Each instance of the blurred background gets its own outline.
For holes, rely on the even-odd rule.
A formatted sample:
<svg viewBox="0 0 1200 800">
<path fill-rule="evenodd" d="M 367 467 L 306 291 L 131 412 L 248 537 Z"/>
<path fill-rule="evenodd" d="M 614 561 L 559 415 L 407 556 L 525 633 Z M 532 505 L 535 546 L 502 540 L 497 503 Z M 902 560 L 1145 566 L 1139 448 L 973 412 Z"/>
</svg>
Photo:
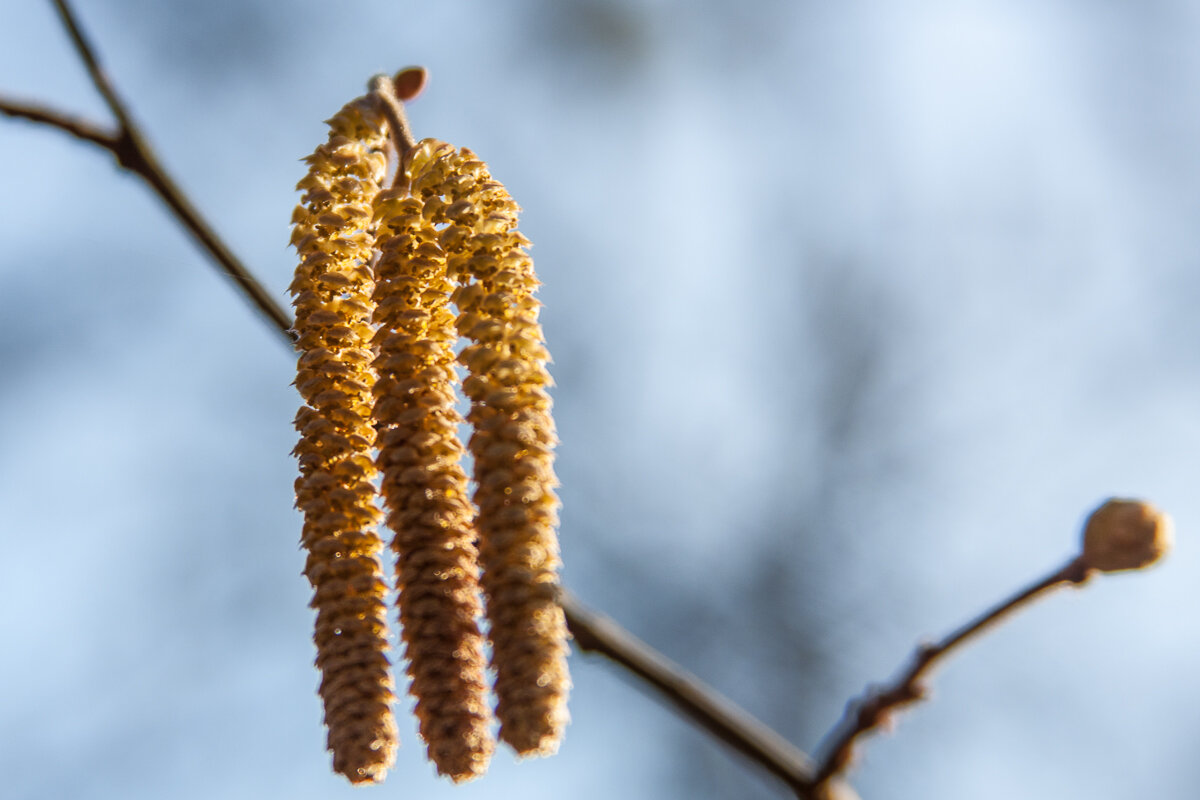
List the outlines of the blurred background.
<svg viewBox="0 0 1200 800">
<path fill-rule="evenodd" d="M 78 10 L 113 78 L 172 173 L 280 300 L 295 268 L 287 228 L 304 157 L 326 136 L 322 123 L 378 72 L 424 63 L 433 80 L 409 112 L 416 132 L 474 148 L 519 201 L 543 286 L 544 322 L 555 363 L 566 584 L 810 752 L 853 694 L 893 673 L 921 637 L 940 634 L 1071 556 L 1085 514 L 1111 494 L 1147 497 L 1175 515 L 1180 544 L 1153 573 L 1108 577 L 1049 598 L 959 655 L 936 677 L 935 700 L 904 716 L 895 735 L 872 739 L 853 779 L 864 799 L 1189 797 L 1197 777 L 1200 561 L 1192 544 L 1199 514 L 1200 388 L 1197 213 L 1200 209 L 1200 6 L 1187 2 L 881 2 L 594 0 L 494 4 L 227 0 L 199 4 L 80 0 Z M 97 149 L 27 123 L 1 119 L 0 319 L 0 796 L 7 798 L 341 798 L 353 790 L 328 769 L 294 499 L 292 356 L 140 183 Z M 787 791 L 683 721 L 605 660 L 574 654 L 573 725 L 558 757 L 519 763 L 501 751 L 486 779 L 458 788 L 435 778 L 401 700 L 402 751 L 387 784 L 353 796 L 428 798 L 779 798 Z M 0 0 L 0 92 L 108 120 L 48 3 Z"/>
</svg>

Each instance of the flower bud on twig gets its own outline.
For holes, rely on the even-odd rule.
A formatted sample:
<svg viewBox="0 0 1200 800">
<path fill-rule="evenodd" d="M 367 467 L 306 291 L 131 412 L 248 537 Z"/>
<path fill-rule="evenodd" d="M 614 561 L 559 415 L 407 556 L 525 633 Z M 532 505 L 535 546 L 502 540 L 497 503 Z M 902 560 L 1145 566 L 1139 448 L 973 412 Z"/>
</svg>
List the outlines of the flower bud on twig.
<svg viewBox="0 0 1200 800">
<path fill-rule="evenodd" d="M 1109 499 L 1093 512 L 1085 525 L 1082 558 L 1087 568 L 1107 572 L 1141 569 L 1159 561 L 1173 545 L 1173 524 L 1170 516 L 1148 503 L 1136 500 Z"/>
</svg>

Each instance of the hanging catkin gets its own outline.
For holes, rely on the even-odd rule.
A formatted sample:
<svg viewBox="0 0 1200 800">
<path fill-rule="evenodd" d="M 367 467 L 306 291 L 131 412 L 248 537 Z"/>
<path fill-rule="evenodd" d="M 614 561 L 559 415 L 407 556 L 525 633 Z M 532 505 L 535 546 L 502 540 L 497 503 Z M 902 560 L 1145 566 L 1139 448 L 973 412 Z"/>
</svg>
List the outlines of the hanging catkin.
<svg viewBox="0 0 1200 800">
<path fill-rule="evenodd" d="M 310 157 L 292 239 L 302 258 L 292 287 L 300 361 L 297 385 L 306 403 L 299 413 L 297 504 L 305 514 L 306 573 L 315 588 L 317 660 L 334 767 L 355 782 L 381 780 L 392 761 L 397 739 L 387 647 L 385 595 L 374 481 L 378 478 L 394 539 L 399 616 L 420 733 L 439 772 L 458 782 L 484 773 L 494 749 L 480 618 L 486 606 L 501 739 L 523 755 L 545 755 L 557 749 L 567 722 L 567 630 L 559 603 L 556 481 L 553 471 L 554 431 L 534 269 L 516 226 L 518 207 L 473 154 L 434 140 L 412 141 L 401 103 L 418 92 L 425 73 L 408 69 L 393 79 L 373 78 L 370 94 L 348 105 L 330 121 L 330 139 Z M 457 432 L 455 344 L 460 336 L 468 342 L 457 358 L 466 368 L 475 489 L 472 499 Z M 381 191 L 388 146 L 398 156 L 392 187 Z"/>
<path fill-rule="evenodd" d="M 423 218 L 421 199 L 408 196 L 403 180 L 399 189 L 384 191 L 376 201 L 380 254 L 376 267 L 376 366 L 379 376 L 375 389 L 382 488 L 397 557 L 397 584 L 402 634 L 421 735 L 439 772 L 459 781 L 483 774 L 493 751 L 482 638 L 476 620 L 481 612 L 474 521 L 466 474 L 460 464 L 463 448 L 456 433 L 461 418 L 455 409 L 454 316 L 448 308 L 451 289 L 436 229 Z M 409 170 L 421 174 L 430 161 L 427 147 L 408 158 Z"/>
<path fill-rule="evenodd" d="M 550 413 L 548 355 L 538 317 L 540 304 L 533 296 L 538 284 L 526 247 L 529 241 L 516 230 L 519 207 L 470 150 L 456 151 L 444 145 L 426 141 L 432 162 L 424 174 L 413 176 L 412 194 L 425 197 L 423 215 L 441 229 L 438 240 L 446 255 L 447 275 L 459 284 L 452 297 L 458 308 L 457 331 L 471 342 L 459 356 L 469 373 L 463 390 L 472 403 L 468 419 L 475 429 L 469 444 L 474 458 L 482 582 L 486 597 L 501 739 L 523 755 L 544 755 L 556 751 L 568 719 L 567 630 L 558 600 L 557 483 L 553 470 L 554 425 Z"/>
<path fill-rule="evenodd" d="M 301 351 L 296 385 L 305 402 L 295 419 L 301 437 L 296 449 L 301 475 L 296 484 L 297 505 L 304 513 L 303 543 L 308 551 L 305 573 L 315 589 L 317 663 L 322 675 L 320 687 L 334 768 L 355 783 L 381 781 L 393 761 L 397 737 L 392 711 L 393 687 L 387 655 L 386 586 L 381 562 L 382 542 L 373 530 L 380 515 L 374 501 L 372 390 L 375 379 L 369 347 L 372 281 L 369 264 L 374 246 L 371 206 L 385 172 L 387 125 L 374 99 L 359 98 L 329 120 L 330 138 L 308 158 L 309 172 L 297 187 L 305 192 L 295 213 L 292 241 L 301 257 L 291 289 L 296 315 L 297 348 Z"/>
</svg>

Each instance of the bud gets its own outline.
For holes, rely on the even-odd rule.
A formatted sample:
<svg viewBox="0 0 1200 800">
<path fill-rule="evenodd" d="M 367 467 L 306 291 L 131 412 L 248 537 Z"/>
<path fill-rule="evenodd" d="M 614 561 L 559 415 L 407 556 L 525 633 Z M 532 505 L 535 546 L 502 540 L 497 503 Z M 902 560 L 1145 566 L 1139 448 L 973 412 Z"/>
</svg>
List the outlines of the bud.
<svg viewBox="0 0 1200 800">
<path fill-rule="evenodd" d="M 1093 512 L 1085 525 L 1082 558 L 1088 568 L 1105 572 L 1140 569 L 1152 565 L 1166 554 L 1173 542 L 1173 523 L 1169 516 L 1148 503 L 1137 500 L 1110 499 Z"/>
</svg>

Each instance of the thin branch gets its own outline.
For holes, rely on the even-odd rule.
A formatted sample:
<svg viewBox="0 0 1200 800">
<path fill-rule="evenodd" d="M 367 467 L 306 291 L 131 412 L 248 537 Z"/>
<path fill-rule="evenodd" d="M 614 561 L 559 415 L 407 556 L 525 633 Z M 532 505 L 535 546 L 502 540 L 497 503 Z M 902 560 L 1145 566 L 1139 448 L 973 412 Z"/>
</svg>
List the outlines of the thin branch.
<svg viewBox="0 0 1200 800">
<path fill-rule="evenodd" d="M 292 342 L 290 316 L 250 272 L 193 205 L 159 161 L 100 65 L 98 56 L 84 34 L 68 0 L 53 0 L 59 16 L 92 80 L 119 124 L 119 129 L 112 134 L 92 123 L 88 123 L 58 112 L 9 100 L 0 100 L 0 109 L 6 114 L 53 126 L 112 151 L 121 166 L 139 176 L 153 189 L 220 268 L 250 300 L 259 313 L 287 333 L 289 350 Z"/>
<path fill-rule="evenodd" d="M 935 643 L 919 645 L 913 654 L 908 667 L 888 684 L 869 687 L 865 694 L 849 703 L 844 716 L 827 736 L 821 749 L 823 753 L 814 781 L 819 785 L 844 772 L 852 761 L 856 740 L 889 722 L 892 711 L 928 698 L 923 680 L 934 667 L 968 641 L 987 631 L 1004 618 L 1050 590 L 1067 584 L 1080 585 L 1088 579 L 1091 571 L 1083 558 L 1079 557 L 988 610 Z"/>
<path fill-rule="evenodd" d="M 67 0 L 53 0 L 61 21 L 66 29 L 79 56 L 84 63 L 94 85 L 103 98 L 123 131 L 129 131 L 135 127 L 126 106 L 120 99 L 99 62 L 96 52 L 87 39 L 78 23 L 77 19 Z"/>
<path fill-rule="evenodd" d="M 84 119 L 66 114 L 39 104 L 28 103 L 0 97 L 0 113 L 16 118 L 23 119 L 56 128 L 78 138 L 100 146 L 111 151 L 115 150 L 118 145 L 119 137 L 117 133 L 102 128 Z"/>
<path fill-rule="evenodd" d="M 809 797 L 815 769 L 812 760 L 780 735 L 651 647 L 619 626 L 610 618 L 589 609 L 568 592 L 563 591 L 561 601 L 570 629 L 580 649 L 605 656 L 647 683 L 672 705 L 716 737 L 778 777 L 801 797 Z"/>
<path fill-rule="evenodd" d="M 291 317 L 234 254 L 161 166 L 150 149 L 141 140 L 140 135 L 131 135 L 128 140 L 134 148 L 135 162 L 125 165 L 144 179 L 172 210 L 187 229 L 251 301 L 258 311 L 285 334 L 290 351 L 293 340 Z"/>
</svg>

